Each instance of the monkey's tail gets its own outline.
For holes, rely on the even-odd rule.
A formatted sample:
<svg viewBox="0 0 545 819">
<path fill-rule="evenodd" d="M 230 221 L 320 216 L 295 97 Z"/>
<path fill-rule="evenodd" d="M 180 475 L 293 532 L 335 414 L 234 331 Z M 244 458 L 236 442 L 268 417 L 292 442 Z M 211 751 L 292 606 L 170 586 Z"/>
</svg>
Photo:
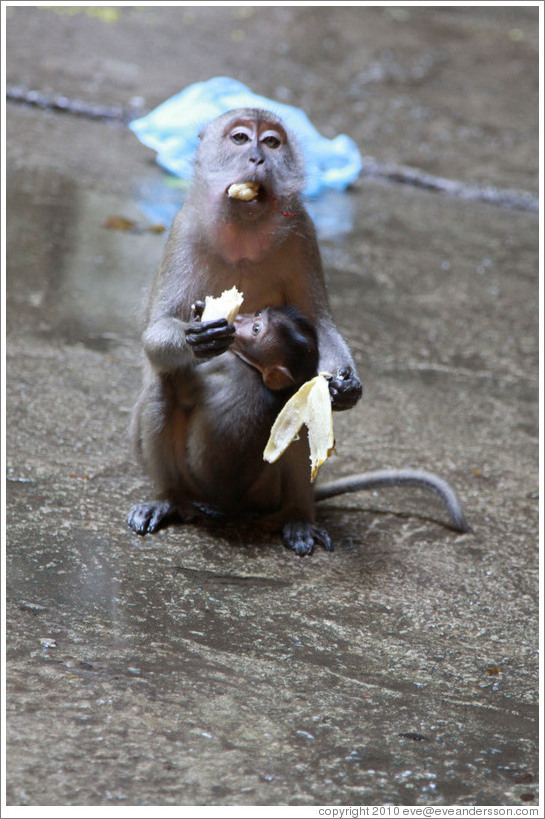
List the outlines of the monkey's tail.
<svg viewBox="0 0 545 819">
<path fill-rule="evenodd" d="M 461 532 L 471 532 L 472 530 L 465 518 L 458 496 L 449 483 L 433 473 L 424 471 L 408 469 L 373 471 L 345 477 L 316 486 L 315 497 L 317 501 L 343 494 L 363 490 L 370 490 L 392 486 L 415 486 L 430 490 L 438 496 L 446 508 L 452 520 L 453 528 Z"/>
</svg>

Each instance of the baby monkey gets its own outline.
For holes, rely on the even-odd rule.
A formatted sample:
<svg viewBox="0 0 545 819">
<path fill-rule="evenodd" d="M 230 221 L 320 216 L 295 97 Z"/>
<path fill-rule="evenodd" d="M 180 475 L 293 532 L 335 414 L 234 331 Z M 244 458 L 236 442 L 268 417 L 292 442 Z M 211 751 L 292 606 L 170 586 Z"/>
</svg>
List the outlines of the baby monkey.
<svg viewBox="0 0 545 819">
<path fill-rule="evenodd" d="M 255 313 L 239 314 L 232 326 L 224 320 L 201 322 L 202 303 L 198 303 L 185 338 L 192 354 L 185 357 L 176 379 L 164 384 L 155 418 L 171 418 L 176 428 L 168 431 L 169 448 L 161 447 L 162 463 L 156 463 L 157 446 L 146 446 L 150 437 L 139 434 L 142 412 L 150 411 L 153 402 L 149 401 L 135 415 L 135 440 L 140 457 L 159 490 L 158 500 L 134 506 L 127 523 L 138 534 L 152 533 L 169 524 L 193 518 L 196 505 L 236 518 L 249 514 L 258 515 L 265 528 L 281 528 L 285 545 L 302 555 L 310 553 L 317 541 L 328 550 L 333 549 L 327 532 L 315 525 L 314 501 L 342 493 L 391 485 L 419 485 L 436 493 L 445 505 L 457 530 L 468 530 L 459 502 L 452 488 L 435 474 L 410 470 L 365 473 L 314 487 L 309 478 L 309 453 L 306 435 L 293 442 L 278 461 L 268 465 L 262 457 L 275 418 L 294 391 L 317 374 L 319 359 L 318 340 L 315 328 L 294 306 L 268 307 Z M 155 434 L 160 438 L 164 431 L 158 426 Z M 146 429 L 150 430 L 150 419 L 144 419 Z"/>
</svg>

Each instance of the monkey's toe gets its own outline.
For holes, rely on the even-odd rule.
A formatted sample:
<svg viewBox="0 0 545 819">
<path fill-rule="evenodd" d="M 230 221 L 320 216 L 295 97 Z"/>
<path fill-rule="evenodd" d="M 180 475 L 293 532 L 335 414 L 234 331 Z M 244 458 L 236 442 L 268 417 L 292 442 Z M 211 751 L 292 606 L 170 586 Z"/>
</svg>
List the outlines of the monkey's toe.
<svg viewBox="0 0 545 819">
<path fill-rule="evenodd" d="M 167 501 L 157 501 L 155 502 L 143 503 L 135 505 L 131 510 L 127 519 L 127 524 L 135 533 L 140 535 L 153 534 L 173 520 L 177 510 Z"/>
<path fill-rule="evenodd" d="M 307 555 L 312 553 L 315 545 L 319 543 L 328 551 L 332 551 L 333 547 L 331 540 L 326 531 L 306 522 L 292 522 L 285 525 L 283 531 L 283 539 L 286 546 L 291 549 L 297 554 L 301 556 Z"/>
<path fill-rule="evenodd" d="M 133 507 L 130 512 L 127 519 L 127 524 L 136 534 L 143 535 L 147 534 L 149 530 L 148 528 L 151 518 L 150 504 L 138 504 Z"/>
</svg>

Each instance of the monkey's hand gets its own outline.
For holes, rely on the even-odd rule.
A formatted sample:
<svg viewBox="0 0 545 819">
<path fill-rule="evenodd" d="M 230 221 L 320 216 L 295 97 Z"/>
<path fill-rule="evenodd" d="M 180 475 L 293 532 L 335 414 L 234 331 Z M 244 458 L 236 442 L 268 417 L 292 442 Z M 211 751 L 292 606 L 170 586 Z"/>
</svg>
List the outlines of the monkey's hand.
<svg viewBox="0 0 545 819">
<path fill-rule="evenodd" d="M 362 384 L 353 370 L 349 367 L 344 367 L 337 372 L 329 381 L 329 389 L 333 411 L 342 411 L 352 408 L 362 396 Z"/>
<path fill-rule="evenodd" d="M 193 353 L 198 360 L 206 360 L 225 352 L 230 346 L 234 338 L 235 329 L 234 325 L 228 323 L 224 317 L 213 321 L 205 321 L 195 320 L 189 323 L 186 330 L 186 340 Z"/>
</svg>

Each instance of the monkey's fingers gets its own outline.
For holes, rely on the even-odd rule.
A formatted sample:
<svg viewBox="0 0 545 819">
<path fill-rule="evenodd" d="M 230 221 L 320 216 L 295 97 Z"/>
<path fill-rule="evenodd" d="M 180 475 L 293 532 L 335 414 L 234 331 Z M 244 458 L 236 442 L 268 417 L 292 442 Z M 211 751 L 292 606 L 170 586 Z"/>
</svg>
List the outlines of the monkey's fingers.
<svg viewBox="0 0 545 819">
<path fill-rule="evenodd" d="M 200 322 L 205 308 L 205 302 L 201 300 L 197 300 L 191 307 L 191 322 Z"/>
<path fill-rule="evenodd" d="M 333 547 L 328 533 L 324 530 L 310 523 L 301 521 L 287 523 L 284 527 L 283 532 L 283 540 L 285 545 L 296 553 L 301 556 L 311 554 L 316 544 L 320 542 L 327 551 L 332 551 Z"/>
<path fill-rule="evenodd" d="M 234 325 L 228 325 L 225 319 L 220 319 L 212 322 L 205 322 L 201 324 L 192 325 L 186 334 L 186 341 L 191 348 L 195 356 L 199 358 L 206 358 L 221 354 L 227 350 L 233 342 L 235 330 Z"/>
<path fill-rule="evenodd" d="M 220 355 L 229 349 L 231 341 L 218 341 L 211 343 L 203 343 L 192 348 L 196 358 L 202 360 L 214 357 Z"/>
<path fill-rule="evenodd" d="M 198 335 L 211 334 L 218 330 L 227 333 L 234 333 L 234 324 L 229 324 L 226 318 L 218 318 L 211 321 L 204 321 L 197 319 L 191 322 L 187 332 L 196 336 Z"/>
<path fill-rule="evenodd" d="M 329 380 L 329 390 L 333 411 L 343 411 L 352 408 L 360 399 L 362 395 L 362 385 L 360 381 L 353 371 L 349 368 L 344 368 Z"/>
<path fill-rule="evenodd" d="M 186 340 L 193 350 L 200 346 L 206 346 L 217 343 L 221 345 L 225 343 L 230 344 L 233 339 L 235 331 L 234 325 L 227 323 L 226 319 L 218 319 L 211 322 L 195 322 L 190 325 L 186 332 Z"/>
</svg>

